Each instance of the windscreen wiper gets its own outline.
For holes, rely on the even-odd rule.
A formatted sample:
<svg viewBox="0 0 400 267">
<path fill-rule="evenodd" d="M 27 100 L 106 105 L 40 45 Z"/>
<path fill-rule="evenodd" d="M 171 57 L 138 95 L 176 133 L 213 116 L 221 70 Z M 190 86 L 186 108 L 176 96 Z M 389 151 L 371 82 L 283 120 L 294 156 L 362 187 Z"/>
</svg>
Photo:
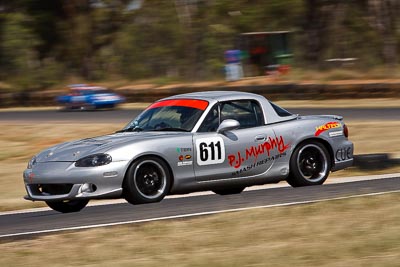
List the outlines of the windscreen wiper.
<svg viewBox="0 0 400 267">
<path fill-rule="evenodd" d="M 140 132 L 144 130 L 144 129 L 141 128 L 136 126 L 137 127 L 131 127 L 114 132 L 116 133 L 131 132 Z"/>
</svg>

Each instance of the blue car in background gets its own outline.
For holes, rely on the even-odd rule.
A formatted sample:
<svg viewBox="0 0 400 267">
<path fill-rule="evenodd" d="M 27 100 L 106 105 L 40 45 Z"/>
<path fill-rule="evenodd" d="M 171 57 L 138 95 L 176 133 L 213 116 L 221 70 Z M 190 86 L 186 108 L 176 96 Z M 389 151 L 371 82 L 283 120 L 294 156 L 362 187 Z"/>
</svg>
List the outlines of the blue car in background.
<svg viewBox="0 0 400 267">
<path fill-rule="evenodd" d="M 69 90 L 68 94 L 57 97 L 56 101 L 60 104 L 67 110 L 75 109 L 84 110 L 91 110 L 109 108 L 115 108 L 119 104 L 125 101 L 125 98 L 115 93 L 110 90 L 103 87 L 87 85 L 85 84 L 76 84 L 68 86 Z"/>
</svg>

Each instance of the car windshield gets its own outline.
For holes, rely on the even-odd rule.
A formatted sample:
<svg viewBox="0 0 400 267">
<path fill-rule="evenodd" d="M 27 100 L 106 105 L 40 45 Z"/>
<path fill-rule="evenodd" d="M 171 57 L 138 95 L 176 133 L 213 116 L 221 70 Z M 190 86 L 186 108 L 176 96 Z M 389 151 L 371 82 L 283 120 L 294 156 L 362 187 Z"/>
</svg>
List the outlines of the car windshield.
<svg viewBox="0 0 400 267">
<path fill-rule="evenodd" d="M 208 107 L 208 102 L 203 100 L 185 99 L 176 99 L 172 100 L 165 100 L 156 102 L 151 105 L 136 118 L 127 125 L 121 132 L 130 131 L 181 131 L 190 132 L 193 128 L 204 111 Z"/>
<path fill-rule="evenodd" d="M 111 93 L 111 91 L 105 89 L 95 90 L 88 89 L 82 90 L 78 90 L 74 89 L 76 90 L 71 90 L 71 94 L 74 95 L 83 95 L 100 94 L 104 94 Z"/>
</svg>

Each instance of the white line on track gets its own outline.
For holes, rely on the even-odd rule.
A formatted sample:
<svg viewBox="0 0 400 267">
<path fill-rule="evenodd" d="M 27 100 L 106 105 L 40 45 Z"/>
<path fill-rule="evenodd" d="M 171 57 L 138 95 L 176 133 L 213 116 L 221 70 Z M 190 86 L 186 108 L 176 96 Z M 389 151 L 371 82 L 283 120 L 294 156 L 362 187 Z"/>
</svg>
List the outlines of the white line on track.
<svg viewBox="0 0 400 267">
<path fill-rule="evenodd" d="M 269 205 L 258 206 L 241 208 L 221 210 L 215 211 L 195 213 L 180 215 L 161 217 L 147 219 L 127 221 L 121 222 L 108 223 L 92 225 L 61 228 L 27 232 L 23 232 L 10 234 L 0 235 L 0 238 L 15 237 L 26 235 L 42 234 L 49 233 L 82 230 L 102 227 L 115 226 L 119 226 L 123 225 L 150 222 L 163 220 L 188 218 L 189 217 L 195 217 L 207 215 L 211 215 L 230 212 L 234 212 L 250 210 L 265 208 L 282 207 L 289 206 L 322 202 L 337 200 L 342 200 L 355 198 L 360 197 L 376 196 L 385 194 L 394 193 L 399 193 L 400 190 L 395 190 L 393 191 L 381 192 L 375 193 L 361 194 L 349 196 L 341 197 L 330 198 L 317 200 L 304 201 L 285 203 Z"/>
</svg>

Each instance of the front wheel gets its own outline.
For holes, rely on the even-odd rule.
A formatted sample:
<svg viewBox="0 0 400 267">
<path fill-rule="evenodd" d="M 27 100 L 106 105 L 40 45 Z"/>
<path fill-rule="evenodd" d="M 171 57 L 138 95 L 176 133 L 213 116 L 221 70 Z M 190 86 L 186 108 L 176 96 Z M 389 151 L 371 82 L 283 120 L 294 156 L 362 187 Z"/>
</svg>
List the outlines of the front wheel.
<svg viewBox="0 0 400 267">
<path fill-rule="evenodd" d="M 66 213 L 77 212 L 83 209 L 88 204 L 89 200 L 85 199 L 75 199 L 75 200 L 55 201 L 46 201 L 46 203 L 50 208 L 54 210 L 62 213 Z"/>
<path fill-rule="evenodd" d="M 125 199 L 132 204 L 138 204 L 158 202 L 163 199 L 170 189 L 171 177 L 167 164 L 161 159 L 154 157 L 145 157 L 134 162 L 129 168 L 123 184 L 123 194 Z"/>
<path fill-rule="evenodd" d="M 324 145 L 319 142 L 313 141 L 308 141 L 298 146 L 294 151 L 290 160 L 290 173 L 287 181 L 291 186 L 296 187 L 314 185 L 320 185 L 324 183 L 328 176 L 331 168 L 331 161 L 330 156 L 327 150 Z"/>
</svg>

